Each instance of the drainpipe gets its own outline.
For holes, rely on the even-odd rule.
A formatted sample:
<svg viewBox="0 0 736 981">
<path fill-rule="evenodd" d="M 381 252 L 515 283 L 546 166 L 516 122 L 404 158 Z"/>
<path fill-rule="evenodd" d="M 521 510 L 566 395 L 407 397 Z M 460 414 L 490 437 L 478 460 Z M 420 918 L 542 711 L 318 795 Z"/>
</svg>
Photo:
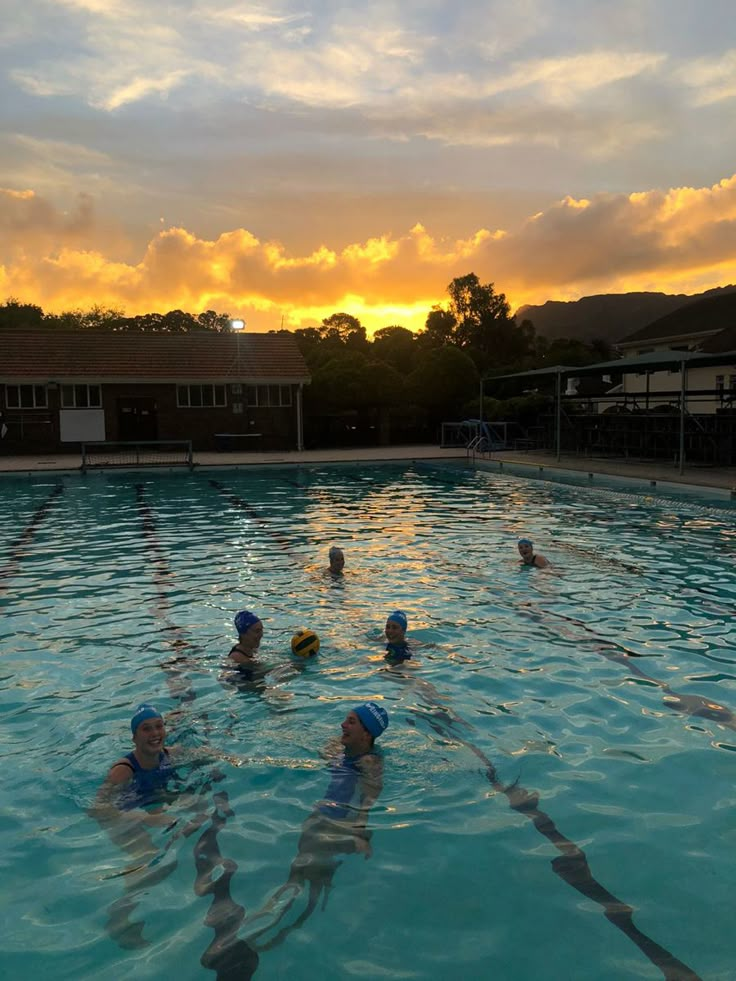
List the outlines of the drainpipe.
<svg viewBox="0 0 736 981">
<path fill-rule="evenodd" d="M 297 451 L 301 453 L 304 449 L 303 434 L 302 392 L 303 388 L 303 383 L 299 383 L 297 390 L 296 397 L 297 425 Z"/>
<path fill-rule="evenodd" d="M 556 378 L 556 458 L 559 463 L 561 456 L 561 372 L 558 371 Z"/>
<path fill-rule="evenodd" d="M 684 360 L 680 363 L 681 373 L 680 413 L 680 436 L 679 459 L 679 471 L 680 475 L 684 475 L 685 459 L 685 406 L 686 384 L 686 364 Z"/>
</svg>

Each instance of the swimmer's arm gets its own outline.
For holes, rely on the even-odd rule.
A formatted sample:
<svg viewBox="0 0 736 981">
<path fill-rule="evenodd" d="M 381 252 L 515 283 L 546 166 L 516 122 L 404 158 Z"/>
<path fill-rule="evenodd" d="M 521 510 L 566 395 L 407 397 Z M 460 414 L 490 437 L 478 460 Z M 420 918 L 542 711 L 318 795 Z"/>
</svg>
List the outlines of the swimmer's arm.
<svg viewBox="0 0 736 981">
<path fill-rule="evenodd" d="M 377 756 L 372 756 L 363 761 L 361 768 L 361 788 L 360 807 L 352 824 L 355 852 L 363 854 L 367 860 L 372 854 L 371 840 L 371 832 L 367 829 L 368 813 L 380 794 L 383 786 L 382 771 L 382 761 Z"/>
<path fill-rule="evenodd" d="M 358 832 L 365 832 L 369 812 L 382 792 L 383 786 L 383 764 L 381 758 L 375 755 L 371 755 L 362 761 L 360 767 L 361 772 L 360 787 L 360 806 L 352 827 Z"/>
</svg>

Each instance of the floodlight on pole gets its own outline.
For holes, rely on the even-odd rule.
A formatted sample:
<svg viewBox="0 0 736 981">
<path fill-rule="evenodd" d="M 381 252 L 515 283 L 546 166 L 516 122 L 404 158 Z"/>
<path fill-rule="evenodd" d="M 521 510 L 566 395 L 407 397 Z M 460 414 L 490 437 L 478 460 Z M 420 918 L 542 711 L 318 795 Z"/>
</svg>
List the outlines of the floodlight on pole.
<svg viewBox="0 0 736 981">
<path fill-rule="evenodd" d="M 236 333 L 236 363 L 235 367 L 236 375 L 240 375 L 240 334 L 245 328 L 245 321 L 241 319 L 231 319 L 230 322 L 231 329 Z"/>
</svg>

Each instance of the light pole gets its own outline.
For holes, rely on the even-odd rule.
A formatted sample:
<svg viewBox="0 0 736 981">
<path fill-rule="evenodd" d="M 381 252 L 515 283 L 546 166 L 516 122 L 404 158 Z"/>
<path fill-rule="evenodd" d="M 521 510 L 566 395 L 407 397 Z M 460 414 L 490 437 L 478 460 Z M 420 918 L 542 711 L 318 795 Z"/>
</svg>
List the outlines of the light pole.
<svg viewBox="0 0 736 981">
<path fill-rule="evenodd" d="M 240 370 L 240 334 L 245 328 L 245 321 L 241 319 L 231 319 L 230 322 L 231 329 L 236 332 L 236 376 L 239 376 Z"/>
</svg>

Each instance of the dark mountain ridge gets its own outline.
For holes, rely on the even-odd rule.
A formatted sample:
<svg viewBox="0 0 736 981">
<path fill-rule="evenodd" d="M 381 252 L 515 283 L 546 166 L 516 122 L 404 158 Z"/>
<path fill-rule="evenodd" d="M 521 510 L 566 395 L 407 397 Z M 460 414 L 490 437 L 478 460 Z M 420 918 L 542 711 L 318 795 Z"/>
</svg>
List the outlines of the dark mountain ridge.
<svg viewBox="0 0 736 981">
<path fill-rule="evenodd" d="M 588 343 L 599 338 L 613 344 L 672 312 L 703 299 L 736 292 L 736 285 L 728 285 L 692 295 L 649 292 L 636 292 L 621 294 L 603 294 L 584 297 L 576 301 L 548 301 L 541 305 L 528 305 L 520 307 L 515 314 L 517 324 L 526 319 L 533 323 L 537 334 L 552 340 L 559 338 L 575 339 Z"/>
</svg>

